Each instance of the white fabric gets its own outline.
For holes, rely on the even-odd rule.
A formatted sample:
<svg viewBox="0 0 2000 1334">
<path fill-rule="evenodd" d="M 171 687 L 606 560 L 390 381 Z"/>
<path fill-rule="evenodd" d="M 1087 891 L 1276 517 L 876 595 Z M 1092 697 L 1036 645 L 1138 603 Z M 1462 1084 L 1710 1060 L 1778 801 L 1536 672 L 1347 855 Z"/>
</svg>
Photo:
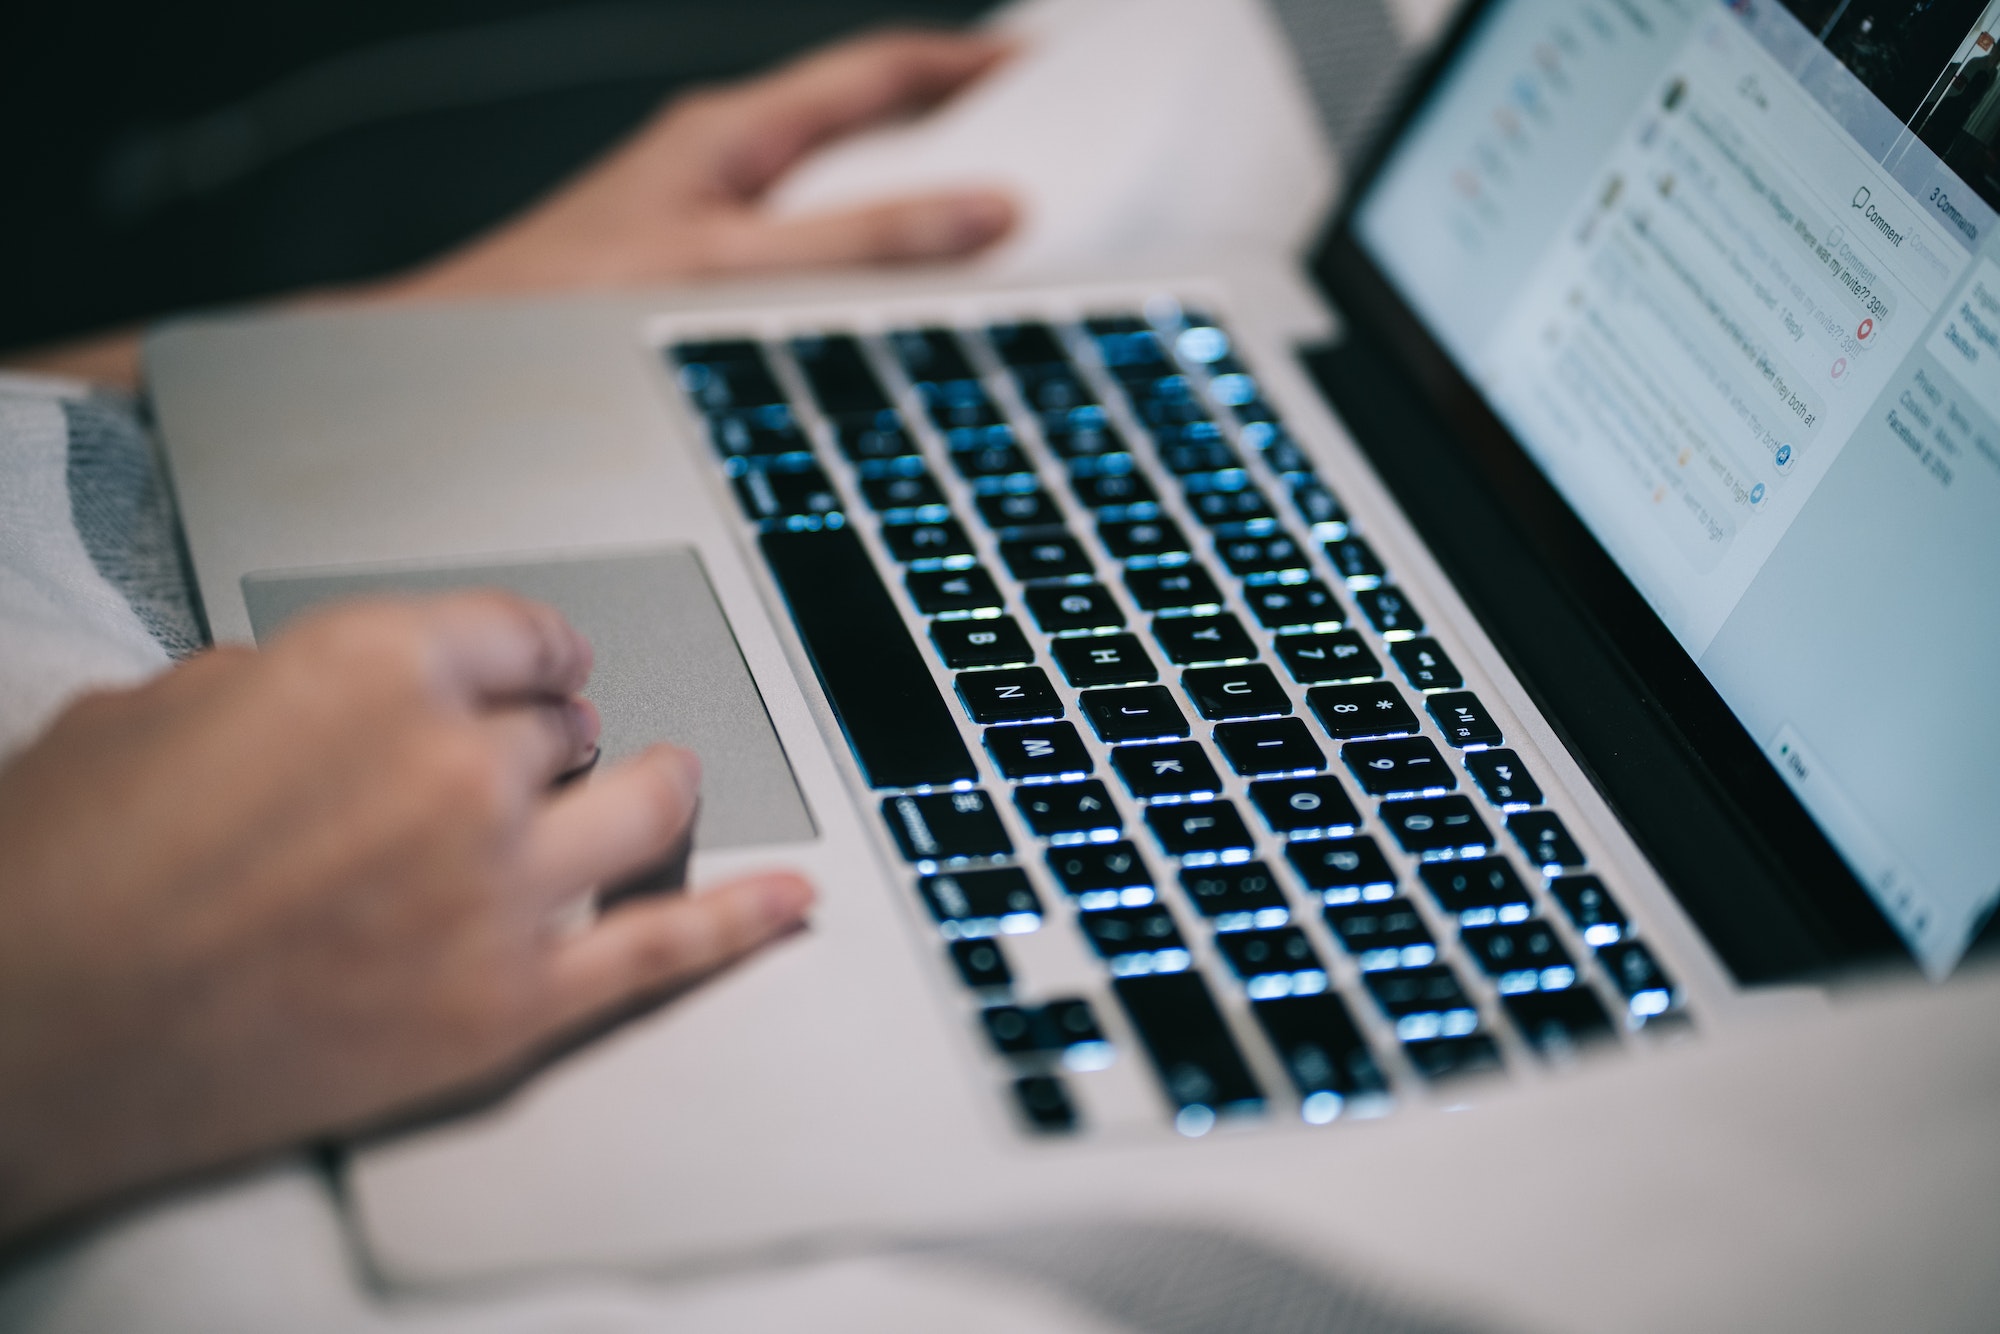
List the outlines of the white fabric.
<svg viewBox="0 0 2000 1334">
<path fill-rule="evenodd" d="M 90 687 L 138 682 L 167 665 L 167 657 L 125 600 L 98 572 L 74 527 L 68 480 L 68 433 L 61 400 L 84 393 L 83 386 L 55 379 L 0 374 L 0 646 L 0 758 L 9 755 L 44 727 L 65 702 Z"/>
</svg>

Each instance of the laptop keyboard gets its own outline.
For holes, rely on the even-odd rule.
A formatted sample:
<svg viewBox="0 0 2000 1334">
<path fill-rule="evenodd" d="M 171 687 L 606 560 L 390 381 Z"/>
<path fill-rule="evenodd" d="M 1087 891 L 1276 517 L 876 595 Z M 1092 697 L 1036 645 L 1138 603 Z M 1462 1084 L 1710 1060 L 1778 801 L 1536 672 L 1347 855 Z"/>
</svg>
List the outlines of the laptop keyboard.
<svg viewBox="0 0 2000 1334">
<path fill-rule="evenodd" d="M 667 360 L 696 409 L 852 750 L 965 999 L 969 1028 L 994 1054 L 1022 1125 L 1040 1133 L 1078 1130 L 1089 1100 L 1077 1086 L 1120 1056 L 1103 1010 L 1114 1006 L 1154 1075 L 1174 1127 L 1195 1136 L 1226 1118 L 1379 1114 L 1401 1093 L 1611 1040 L 1678 1011 L 1681 997 L 1441 641 L 1283 424 L 1215 321 L 1160 300 L 1140 314 L 891 331 L 885 338 L 821 329 L 780 341 L 728 339 L 674 344 Z M 1075 931 L 1102 971 L 1086 995 L 1030 995 L 1009 964 L 1009 940 L 1054 929 Z"/>
</svg>

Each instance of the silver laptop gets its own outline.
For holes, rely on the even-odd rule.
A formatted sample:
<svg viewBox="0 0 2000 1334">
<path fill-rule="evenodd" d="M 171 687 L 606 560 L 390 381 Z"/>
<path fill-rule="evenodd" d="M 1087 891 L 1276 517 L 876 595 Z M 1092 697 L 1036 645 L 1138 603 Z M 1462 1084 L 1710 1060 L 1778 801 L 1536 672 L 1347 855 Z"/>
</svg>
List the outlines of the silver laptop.
<svg viewBox="0 0 2000 1334">
<path fill-rule="evenodd" d="M 1866 967 L 1948 973 L 1984 936 L 1999 891 L 2000 255 L 1987 36 L 1974 24 L 1897 61 L 1818 0 L 1489 0 L 1461 18 L 1304 269 L 1284 255 L 1022 288 L 920 274 L 637 296 L 181 323 L 151 338 L 147 366 L 208 619 L 219 640 L 266 636 L 299 608 L 354 590 L 502 583 L 557 602 L 599 643 L 607 744 L 614 754 L 668 737 L 701 749 L 710 775 L 688 877 L 794 865 L 823 887 L 812 931 L 466 1114 L 353 1147 L 341 1171 L 359 1250 L 388 1283 L 440 1286 L 541 1269 L 626 1264 L 671 1272 L 1052 1217 L 1265 1215 L 1365 1228 L 1368 1203 L 1326 1188 L 1390 1124 L 1420 1127 L 1597 1062 L 1641 1062 Z M 1413 1159 L 1409 1188 L 1450 1195 Z"/>
</svg>

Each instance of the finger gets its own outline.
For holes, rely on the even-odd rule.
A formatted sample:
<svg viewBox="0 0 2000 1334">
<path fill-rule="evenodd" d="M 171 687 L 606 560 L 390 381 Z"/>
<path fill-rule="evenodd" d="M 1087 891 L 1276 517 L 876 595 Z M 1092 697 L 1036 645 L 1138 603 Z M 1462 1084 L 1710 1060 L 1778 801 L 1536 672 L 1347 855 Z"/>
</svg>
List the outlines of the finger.
<svg viewBox="0 0 2000 1334">
<path fill-rule="evenodd" d="M 775 219 L 749 213 L 735 213 L 717 223 L 708 251 L 716 270 L 760 270 L 945 260 L 975 253 L 1007 234 L 1015 224 L 1018 210 L 1004 193 L 980 190 L 905 199 L 795 219 Z"/>
<path fill-rule="evenodd" d="M 938 103 L 1004 59 L 1012 47 L 992 37 L 904 31 L 866 35 L 810 55 L 768 76 L 723 94 L 716 125 L 726 127 L 718 147 L 718 167 L 727 188 L 745 197 L 755 197 L 808 152 L 831 139 L 881 121 L 907 115 Z"/>
<path fill-rule="evenodd" d="M 673 852 L 688 831 L 696 806 L 701 765 L 692 752 L 663 744 L 553 797 L 530 831 L 522 862 L 525 880 L 552 904 L 592 886 L 618 882 L 651 868 Z"/>
<path fill-rule="evenodd" d="M 800 925 L 815 897 L 811 884 L 793 873 L 776 873 L 735 881 L 695 895 L 631 902 L 605 915 L 590 930 L 562 942 L 553 963 L 553 984 L 560 1025 L 566 1027 L 632 1002 L 698 981 Z"/>
<path fill-rule="evenodd" d="M 589 642 L 554 608 L 501 590 L 488 590 L 449 596 L 417 604 L 421 623 L 436 680 L 446 689 L 489 700 L 568 696 L 583 688 L 593 664 Z"/>
<path fill-rule="evenodd" d="M 584 763 L 595 751 L 601 728 L 600 715 L 588 700 L 571 698 L 541 700 L 499 709 L 485 717 L 480 724 L 502 756 L 508 773 L 518 775 L 528 791 L 539 791 Z"/>
</svg>

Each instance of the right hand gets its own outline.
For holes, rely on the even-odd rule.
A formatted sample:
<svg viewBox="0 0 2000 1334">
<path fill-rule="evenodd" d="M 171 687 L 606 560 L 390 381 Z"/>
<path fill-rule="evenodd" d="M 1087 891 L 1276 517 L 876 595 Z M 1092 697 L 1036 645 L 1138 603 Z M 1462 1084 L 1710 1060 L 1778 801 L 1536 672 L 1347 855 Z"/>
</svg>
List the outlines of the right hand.
<svg viewBox="0 0 2000 1334">
<path fill-rule="evenodd" d="M 591 890 L 653 867 L 687 835 L 699 770 L 692 754 L 664 745 L 585 782 L 553 790 L 550 782 L 593 752 L 596 712 L 576 696 L 590 672 L 589 645 L 552 610 L 499 592 L 350 605 L 304 618 L 265 651 L 218 648 L 137 688 L 84 697 L 0 774 L 0 1238 L 16 1234 L 124 1190 L 370 1124 L 517 1071 L 555 1043 L 637 1003 L 704 977 L 801 923 L 813 891 L 795 874 L 760 875 L 694 894 L 628 901 L 576 929 L 574 908 Z"/>
</svg>

